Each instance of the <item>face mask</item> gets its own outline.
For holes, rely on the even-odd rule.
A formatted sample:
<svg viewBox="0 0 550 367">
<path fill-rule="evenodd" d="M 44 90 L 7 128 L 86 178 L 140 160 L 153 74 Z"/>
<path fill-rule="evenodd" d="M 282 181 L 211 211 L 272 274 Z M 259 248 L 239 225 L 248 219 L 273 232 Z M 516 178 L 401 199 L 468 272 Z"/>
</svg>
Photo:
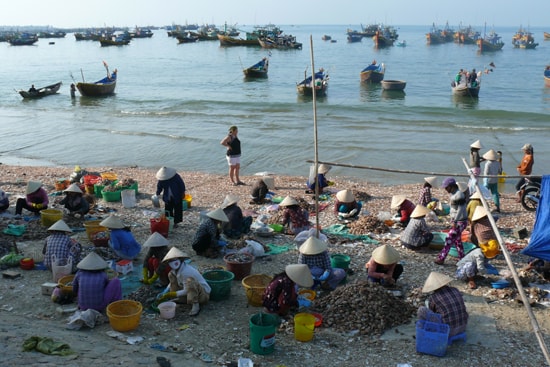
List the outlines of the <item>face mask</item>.
<svg viewBox="0 0 550 367">
<path fill-rule="evenodd" d="M 167 264 L 169 264 L 170 268 L 175 269 L 179 269 L 180 265 L 181 265 L 181 261 L 178 259 L 176 260 L 171 261 Z"/>
</svg>

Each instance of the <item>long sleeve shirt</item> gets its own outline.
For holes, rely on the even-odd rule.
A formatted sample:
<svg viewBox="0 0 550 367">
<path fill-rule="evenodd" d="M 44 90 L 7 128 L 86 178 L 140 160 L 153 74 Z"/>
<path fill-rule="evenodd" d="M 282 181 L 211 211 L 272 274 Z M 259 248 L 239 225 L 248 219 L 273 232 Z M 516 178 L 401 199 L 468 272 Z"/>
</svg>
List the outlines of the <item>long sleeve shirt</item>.
<svg viewBox="0 0 550 367">
<path fill-rule="evenodd" d="M 178 200 L 182 201 L 185 195 L 186 188 L 183 180 L 178 173 L 171 178 L 167 180 L 161 180 L 157 182 L 157 186 L 156 193 L 157 197 L 162 191 L 162 198 L 164 202 L 173 202 Z"/>
<path fill-rule="evenodd" d="M 534 159 L 532 154 L 525 154 L 523 157 L 521 162 L 519 166 L 517 166 L 517 169 L 520 175 L 530 175 L 532 171 L 532 167 L 534 163 Z"/>
<path fill-rule="evenodd" d="M 36 191 L 32 193 L 26 195 L 26 201 L 28 206 L 32 206 L 33 202 L 35 204 L 42 204 L 44 208 L 45 206 L 46 208 L 49 203 L 49 199 L 46 191 L 41 187 Z"/>
</svg>

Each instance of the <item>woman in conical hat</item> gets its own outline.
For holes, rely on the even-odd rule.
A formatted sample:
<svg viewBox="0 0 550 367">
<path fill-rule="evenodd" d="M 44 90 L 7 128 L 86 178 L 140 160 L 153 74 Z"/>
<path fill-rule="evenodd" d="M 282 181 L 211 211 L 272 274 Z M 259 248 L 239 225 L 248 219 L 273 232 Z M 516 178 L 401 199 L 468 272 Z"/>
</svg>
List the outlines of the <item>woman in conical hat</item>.
<svg viewBox="0 0 550 367">
<path fill-rule="evenodd" d="M 124 259 L 132 260 L 138 255 L 141 249 L 141 245 L 136 241 L 131 232 L 129 227 L 126 227 L 120 218 L 114 215 L 111 215 L 99 223 L 100 225 L 108 228 L 110 233 L 109 245 L 118 256 Z"/>
<path fill-rule="evenodd" d="M 39 181 L 29 181 L 26 188 L 26 196 L 23 198 L 17 198 L 16 204 L 15 215 L 22 215 L 22 209 L 25 209 L 37 215 L 41 212 L 40 211 L 48 208 L 49 200 L 48 195 L 44 188 L 42 187 L 42 183 Z"/>
<path fill-rule="evenodd" d="M 240 238 L 242 234 L 246 234 L 250 231 L 250 227 L 252 223 L 252 217 L 248 215 L 249 216 L 244 216 L 241 208 L 237 204 L 240 198 L 236 195 L 230 195 L 232 194 L 226 196 L 222 205 L 223 211 L 229 220 L 223 224 L 223 232 L 227 237 L 236 239 Z"/>
<path fill-rule="evenodd" d="M 467 205 L 467 215 L 470 222 L 471 224 L 473 213 L 474 215 L 475 209 L 479 206 L 483 206 L 482 202 L 481 201 L 481 194 L 480 192 L 476 190 L 470 197 L 470 198 Z"/>
<path fill-rule="evenodd" d="M 104 312 L 107 306 L 111 303 L 122 299 L 122 291 L 120 279 L 117 277 L 110 279 L 105 271 L 108 267 L 108 263 L 100 256 L 96 252 L 91 252 L 82 260 L 77 265 L 78 270 L 73 281 L 73 291 L 77 296 L 77 301 L 79 309 L 83 311 L 89 309 L 93 309 L 99 312 Z"/>
<path fill-rule="evenodd" d="M 328 250 L 328 244 L 315 236 L 310 236 L 299 248 L 299 252 L 298 263 L 305 264 L 309 267 L 312 276 L 321 286 L 325 290 L 335 289 L 342 281 L 346 276 L 346 270 L 332 267 L 330 256 Z"/>
<path fill-rule="evenodd" d="M 198 255 L 212 258 L 216 258 L 219 256 L 221 248 L 226 242 L 219 239 L 223 230 L 223 224 L 228 222 L 229 220 L 222 208 L 217 208 L 208 212 L 207 211 L 205 218 L 202 219 L 196 232 L 192 243 L 192 247 Z"/>
<path fill-rule="evenodd" d="M 311 224 L 309 221 L 309 212 L 301 207 L 296 199 L 290 196 L 288 196 L 278 205 L 283 208 L 282 219 L 282 224 L 286 229 L 286 233 L 296 235 L 303 231 L 309 230 L 311 228 Z"/>
<path fill-rule="evenodd" d="M 275 275 L 266 288 L 263 295 L 263 300 L 262 304 L 265 312 L 277 314 L 281 316 L 287 315 L 291 309 L 295 309 L 299 307 L 297 288 L 300 286 L 305 288 L 309 288 L 314 284 L 312 276 L 307 265 L 303 264 L 290 264 L 285 267 L 285 271 Z"/>
<path fill-rule="evenodd" d="M 402 273 L 403 271 L 403 266 L 398 263 L 400 256 L 396 249 L 389 245 L 386 244 L 379 247 L 374 250 L 369 261 L 365 265 L 368 272 L 368 280 L 377 283 L 379 283 L 385 286 L 393 286 Z"/>
<path fill-rule="evenodd" d="M 410 249 L 415 250 L 429 245 L 434 236 L 427 224 L 425 218 L 425 216 L 431 212 L 429 209 L 421 205 L 417 205 L 411 215 L 410 222 L 401 234 L 400 239 L 402 245 Z"/>
<path fill-rule="evenodd" d="M 432 188 L 437 185 L 437 178 L 432 176 L 433 177 L 425 177 L 424 179 L 424 183 L 418 197 L 417 204 L 422 205 L 426 207 L 433 201 L 437 201 L 437 199 L 432 198 Z"/>
<path fill-rule="evenodd" d="M 357 218 L 361 211 L 362 207 L 362 203 L 360 200 L 359 202 L 355 200 L 355 197 L 352 191 L 345 189 L 347 190 L 342 190 L 337 193 L 334 208 L 334 212 L 337 217 L 341 220 L 351 218 Z"/>
<path fill-rule="evenodd" d="M 181 176 L 177 173 L 175 169 L 170 167 L 161 167 L 156 175 L 157 180 L 158 180 L 155 194 L 158 198 L 162 192 L 162 199 L 165 204 L 165 209 L 168 213 L 168 215 L 174 218 L 174 226 L 182 222 L 183 202 L 186 190 L 185 184 Z"/>
<path fill-rule="evenodd" d="M 414 211 L 415 205 L 413 202 L 406 198 L 406 195 L 394 195 L 390 205 L 390 209 L 396 213 L 396 214 L 392 219 L 395 223 L 405 227 L 409 222 L 411 213 Z"/>
<path fill-rule="evenodd" d="M 437 313 L 441 316 L 442 322 L 450 326 L 449 336 L 453 336 L 465 332 L 469 316 L 461 293 L 455 288 L 448 285 L 453 279 L 446 275 L 436 272 L 431 272 L 426 280 L 422 290 L 423 293 L 433 292 L 428 299 L 428 307 L 421 306 L 418 311 L 418 317 L 421 319 L 427 319 L 430 312 Z"/>
<path fill-rule="evenodd" d="M 479 246 L 479 245 L 483 243 L 487 243 L 491 240 L 496 240 L 497 237 L 489 219 L 487 210 L 481 205 L 476 208 L 472 217 L 471 226 L 471 242 Z"/>
<path fill-rule="evenodd" d="M 498 160 L 498 155 L 492 148 L 482 156 L 485 160 L 484 172 L 484 176 L 492 176 L 490 177 L 484 177 L 483 182 L 484 186 L 488 188 L 492 195 L 493 201 L 496 207 L 495 212 L 500 213 L 500 196 L 498 190 L 498 175 L 502 173 L 502 169 L 501 164 Z"/>
<path fill-rule="evenodd" d="M 54 260 L 61 266 L 71 263 L 73 272 L 76 271 L 76 264 L 80 261 L 82 248 L 80 243 L 70 237 L 70 235 L 73 231 L 69 227 L 66 222 L 61 219 L 48 228 L 49 235 L 46 239 L 43 249 L 44 259 L 44 265 L 51 270 Z"/>
<path fill-rule="evenodd" d="M 79 218 L 88 213 L 89 209 L 89 202 L 84 198 L 83 193 L 78 184 L 74 183 L 64 190 L 64 192 L 66 195 L 60 202 L 69 212 L 69 213 L 77 218 Z"/>
<path fill-rule="evenodd" d="M 479 176 L 479 175 L 481 171 L 480 164 L 484 159 L 485 158 L 481 158 L 479 152 L 482 147 L 480 140 L 477 140 L 471 144 L 470 147 L 470 159 L 469 166 L 475 176 Z"/>
<path fill-rule="evenodd" d="M 317 181 L 319 188 L 319 192 L 322 193 L 325 187 L 332 185 L 332 182 L 327 180 L 326 175 L 332 167 L 330 165 L 322 164 L 318 167 L 317 174 L 317 179 L 315 179 L 314 172 L 315 165 L 311 166 L 310 170 L 310 174 L 306 183 L 308 189 L 307 193 L 314 193 L 316 189 Z"/>
<path fill-rule="evenodd" d="M 161 286 L 167 286 L 169 282 L 168 275 L 170 268 L 161 260 L 165 257 L 169 250 L 169 243 L 167 239 L 158 232 L 153 232 L 149 237 L 144 244 L 143 247 L 149 249 L 144 259 L 142 271 L 143 277 L 142 283 L 149 285 L 153 283 L 159 278 Z"/>
</svg>

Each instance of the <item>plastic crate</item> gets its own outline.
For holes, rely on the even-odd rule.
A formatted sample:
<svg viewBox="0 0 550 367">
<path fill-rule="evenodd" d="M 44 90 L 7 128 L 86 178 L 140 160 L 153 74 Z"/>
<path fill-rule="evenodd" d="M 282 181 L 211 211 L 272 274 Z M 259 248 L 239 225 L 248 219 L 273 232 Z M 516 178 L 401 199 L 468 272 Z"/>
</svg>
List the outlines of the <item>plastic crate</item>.
<svg viewBox="0 0 550 367">
<path fill-rule="evenodd" d="M 121 191 L 102 191 L 101 193 L 104 201 L 109 202 L 121 201 Z"/>
<path fill-rule="evenodd" d="M 442 357 L 445 355 L 447 349 L 449 333 L 449 325 L 441 323 L 435 323 L 423 320 L 418 320 L 416 324 L 416 352 Z"/>
</svg>

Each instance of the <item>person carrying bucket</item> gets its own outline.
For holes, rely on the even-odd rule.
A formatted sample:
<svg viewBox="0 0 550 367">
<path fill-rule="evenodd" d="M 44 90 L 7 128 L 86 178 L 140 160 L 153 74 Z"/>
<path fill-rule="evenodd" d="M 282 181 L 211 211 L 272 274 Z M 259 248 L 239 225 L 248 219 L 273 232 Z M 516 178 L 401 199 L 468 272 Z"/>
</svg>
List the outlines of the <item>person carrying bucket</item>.
<svg viewBox="0 0 550 367">
<path fill-rule="evenodd" d="M 300 302 L 297 291 L 298 286 L 306 288 L 310 288 L 313 284 L 313 278 L 307 264 L 292 264 L 285 267 L 285 271 L 275 275 L 264 291 L 262 304 L 264 308 L 265 312 L 277 314 L 281 316 L 287 315 L 291 309 L 296 308 L 300 306 Z"/>
<path fill-rule="evenodd" d="M 310 236 L 299 248 L 300 255 L 299 253 L 298 263 L 302 264 L 306 264 L 309 268 L 312 276 L 315 281 L 320 284 L 322 289 L 327 290 L 333 290 L 339 285 L 346 276 L 346 270 L 332 267 L 327 243 L 314 236 Z"/>
<path fill-rule="evenodd" d="M 159 196 L 162 192 L 162 199 L 165 204 L 165 209 L 174 220 L 174 226 L 182 222 L 183 218 L 182 211 L 183 213 L 183 201 L 186 189 L 184 181 L 174 168 L 168 167 L 163 167 L 156 173 L 157 183 L 156 196 Z"/>
<path fill-rule="evenodd" d="M 167 264 L 162 262 L 163 259 L 169 251 L 168 240 L 158 232 L 154 232 L 146 241 L 143 246 L 144 247 L 149 249 L 144 259 L 142 271 L 143 275 L 142 283 L 149 285 L 154 283 L 159 278 L 161 286 L 165 287 L 169 284 L 168 273 L 170 272 L 170 268 Z"/>
</svg>

